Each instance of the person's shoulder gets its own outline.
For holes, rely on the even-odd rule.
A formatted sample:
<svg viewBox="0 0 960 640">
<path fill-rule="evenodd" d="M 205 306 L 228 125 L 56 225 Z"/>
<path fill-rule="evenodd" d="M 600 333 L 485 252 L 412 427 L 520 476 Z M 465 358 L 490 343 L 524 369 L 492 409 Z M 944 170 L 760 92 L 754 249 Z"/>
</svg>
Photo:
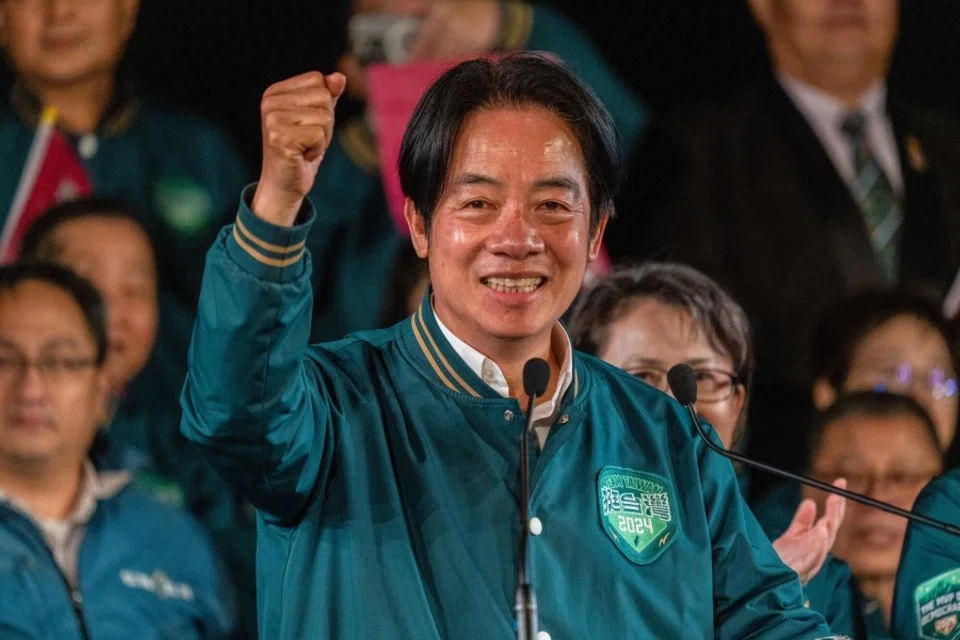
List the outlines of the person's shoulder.
<svg viewBox="0 0 960 640">
<path fill-rule="evenodd" d="M 342 339 L 312 344 L 307 352 L 307 357 L 322 368 L 333 367 L 343 371 L 354 370 L 361 373 L 370 374 L 370 359 L 381 359 L 392 356 L 396 351 L 401 340 L 401 332 L 399 324 L 391 327 L 360 331 L 350 334 Z"/>
<path fill-rule="evenodd" d="M 623 415 L 632 414 L 647 423 L 653 422 L 657 423 L 670 422 L 669 434 L 676 432 L 673 422 L 683 426 L 681 430 L 685 436 L 692 435 L 693 430 L 684 417 L 686 411 L 675 399 L 627 372 L 596 357 L 577 351 L 575 357 L 582 367 L 586 378 L 584 389 L 593 398 L 603 398 L 607 410 L 618 412 Z M 640 422 L 628 419 L 625 423 L 632 427 L 638 426 Z"/>
<path fill-rule="evenodd" d="M 184 559 L 212 556 L 212 544 L 207 533 L 196 519 L 181 507 L 162 502 L 132 483 L 124 487 L 114 496 L 100 503 L 110 515 L 107 525 L 123 535 L 125 539 L 136 542 L 146 552 L 163 548 L 165 556 L 181 554 Z"/>
<path fill-rule="evenodd" d="M 221 153 L 225 151 L 236 153 L 234 141 L 225 129 L 210 119 L 190 110 L 145 97 L 138 100 L 137 115 L 133 128 L 142 136 L 146 136 L 162 142 L 169 146 L 188 145 Z"/>
<path fill-rule="evenodd" d="M 935 517 L 947 515 L 951 521 L 960 522 L 960 500 L 960 467 L 935 478 L 920 492 L 913 509 L 918 512 L 930 514 Z"/>
<path fill-rule="evenodd" d="M 137 105 L 139 120 L 154 127 L 184 130 L 194 133 L 211 131 L 216 132 L 222 132 L 221 128 L 212 120 L 201 115 L 195 111 L 166 102 L 157 100 L 150 97 L 139 97 Z"/>
<path fill-rule="evenodd" d="M 955 112 L 938 107 L 910 101 L 892 100 L 891 105 L 891 110 L 894 115 L 900 114 L 906 117 L 910 125 L 918 128 L 925 132 L 932 132 L 940 134 L 949 134 L 955 136 L 960 136 L 960 116 Z"/>
</svg>

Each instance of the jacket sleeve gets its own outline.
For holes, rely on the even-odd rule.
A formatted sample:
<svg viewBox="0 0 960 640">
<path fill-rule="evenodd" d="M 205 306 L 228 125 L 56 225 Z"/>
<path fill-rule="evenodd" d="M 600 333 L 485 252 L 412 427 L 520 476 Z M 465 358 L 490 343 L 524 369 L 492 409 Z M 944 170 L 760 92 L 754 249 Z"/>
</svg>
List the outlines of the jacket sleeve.
<svg viewBox="0 0 960 640">
<path fill-rule="evenodd" d="M 207 256 L 197 317 L 188 357 L 188 370 L 181 398 L 182 416 L 181 429 L 185 437 L 203 447 L 216 470 L 257 508 L 281 521 L 296 520 L 334 454 L 328 398 L 315 361 L 306 358 L 312 301 L 310 282 L 310 258 L 304 245 L 314 212 L 306 200 L 299 225 L 289 228 L 275 226 L 253 215 L 248 205 L 254 189 L 252 185 L 244 191 L 236 222 L 222 231 Z"/>
<path fill-rule="evenodd" d="M 830 631 L 821 615 L 805 607 L 801 586 L 797 575 L 782 563 L 741 496 L 733 469 L 729 461 L 708 449 L 704 443 L 696 441 L 705 504 L 713 549 L 713 585 L 715 636 L 718 640 L 801 640 L 831 637 Z M 715 442 L 720 443 L 714 432 L 710 432 Z"/>
<path fill-rule="evenodd" d="M 620 133 L 622 147 L 625 153 L 630 153 L 636 144 L 646 120 L 647 114 L 636 94 L 613 70 L 582 29 L 549 7 L 542 4 L 530 5 L 520 2 L 507 1 L 505 8 L 503 30 L 504 48 L 508 50 L 525 49 L 553 54 L 590 87 L 610 113 Z"/>
<path fill-rule="evenodd" d="M 926 525 L 911 522 L 908 526 L 897 574 L 891 626 L 893 637 L 904 640 L 938 637 L 953 637 L 960 626 L 960 539 L 947 533 Z M 914 505 L 913 511 L 960 526 L 960 475 L 956 472 L 935 480 L 923 490 Z"/>
</svg>

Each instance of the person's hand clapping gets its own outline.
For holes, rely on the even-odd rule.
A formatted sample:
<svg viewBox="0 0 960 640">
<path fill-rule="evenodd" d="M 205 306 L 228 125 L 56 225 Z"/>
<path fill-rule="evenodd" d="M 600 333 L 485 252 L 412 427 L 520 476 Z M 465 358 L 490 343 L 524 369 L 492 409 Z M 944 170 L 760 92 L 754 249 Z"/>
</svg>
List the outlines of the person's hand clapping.
<svg viewBox="0 0 960 640">
<path fill-rule="evenodd" d="M 827 498 L 823 516 L 817 521 L 817 506 L 813 500 L 804 500 L 798 508 L 789 527 L 783 535 L 773 542 L 773 546 L 783 562 L 797 573 L 802 584 L 806 584 L 822 567 L 828 553 L 832 547 L 844 516 L 845 501 L 842 497 L 832 494 Z M 838 479 L 832 484 L 840 488 L 846 488 L 846 480 Z"/>
</svg>

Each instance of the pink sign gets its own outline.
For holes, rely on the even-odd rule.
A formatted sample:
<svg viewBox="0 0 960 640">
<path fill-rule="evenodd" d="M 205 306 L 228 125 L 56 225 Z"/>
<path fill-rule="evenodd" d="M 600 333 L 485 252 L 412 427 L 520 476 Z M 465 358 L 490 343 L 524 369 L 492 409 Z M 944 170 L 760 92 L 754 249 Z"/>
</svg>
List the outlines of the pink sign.
<svg viewBox="0 0 960 640">
<path fill-rule="evenodd" d="M 431 60 L 398 65 L 379 64 L 370 66 L 368 70 L 369 96 L 368 101 L 374 122 L 379 153 L 382 178 L 389 212 L 399 231 L 405 236 L 410 235 L 403 214 L 404 197 L 401 190 L 397 166 L 402 139 L 408 123 L 419 100 L 433 82 L 446 71 L 463 60 Z"/>
</svg>

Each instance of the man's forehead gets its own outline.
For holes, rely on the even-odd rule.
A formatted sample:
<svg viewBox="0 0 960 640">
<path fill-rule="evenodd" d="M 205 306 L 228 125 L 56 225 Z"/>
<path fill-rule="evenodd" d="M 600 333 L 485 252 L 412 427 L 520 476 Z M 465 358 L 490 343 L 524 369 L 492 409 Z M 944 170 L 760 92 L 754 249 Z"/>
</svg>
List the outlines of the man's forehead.
<svg viewBox="0 0 960 640">
<path fill-rule="evenodd" d="M 41 340 L 89 335 L 79 304 L 70 294 L 48 283 L 27 281 L 15 289 L 0 293 L 0 335 L 9 340 L 22 339 Z"/>
<path fill-rule="evenodd" d="M 93 340 L 83 332 L 73 331 L 68 332 L 56 331 L 32 331 L 28 332 L 11 330 L 4 328 L 0 328 L 0 351 L 14 350 L 27 352 L 32 351 L 48 351 L 60 349 L 72 350 L 93 345 Z"/>
<path fill-rule="evenodd" d="M 521 180 L 531 187 L 579 188 L 586 180 L 586 169 L 578 142 L 571 131 L 560 118 L 545 110 L 481 110 L 468 118 L 455 145 L 449 166 L 448 185 L 488 184 L 494 186 Z"/>
</svg>

